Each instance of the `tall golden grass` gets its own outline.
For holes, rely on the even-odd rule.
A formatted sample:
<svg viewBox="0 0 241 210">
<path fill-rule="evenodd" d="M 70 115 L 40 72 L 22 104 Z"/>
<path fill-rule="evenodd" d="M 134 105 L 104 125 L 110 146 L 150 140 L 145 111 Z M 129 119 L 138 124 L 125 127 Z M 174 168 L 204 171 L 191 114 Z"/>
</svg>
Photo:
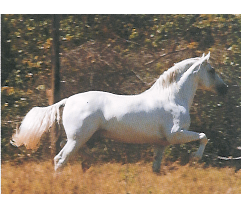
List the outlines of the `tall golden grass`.
<svg viewBox="0 0 241 210">
<path fill-rule="evenodd" d="M 201 165 L 191 165 L 181 166 L 177 163 L 167 166 L 162 166 L 161 174 L 156 174 L 151 171 L 151 163 L 130 163 L 126 164 L 112 163 L 96 164 L 83 174 L 80 162 L 75 162 L 67 165 L 61 173 L 57 174 L 53 171 L 53 166 L 51 161 L 37 163 L 29 162 L 19 165 L 15 165 L 8 163 L 3 163 L 1 170 L 1 194 L 50 194 L 92 194 L 96 193 L 100 194 L 122 194 L 126 193 L 139 194 L 161 194 L 186 193 L 184 194 L 200 193 L 211 194 L 241 193 L 241 171 L 235 172 L 234 168 L 217 168 L 211 167 L 205 168 Z"/>
</svg>

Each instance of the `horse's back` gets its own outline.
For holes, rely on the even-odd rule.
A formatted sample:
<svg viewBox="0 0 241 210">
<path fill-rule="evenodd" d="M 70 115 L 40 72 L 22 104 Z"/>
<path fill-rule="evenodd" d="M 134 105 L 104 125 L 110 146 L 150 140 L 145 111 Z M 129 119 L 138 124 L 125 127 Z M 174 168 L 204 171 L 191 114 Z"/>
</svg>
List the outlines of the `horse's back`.
<svg viewBox="0 0 241 210">
<path fill-rule="evenodd" d="M 121 114 L 122 113 L 127 112 L 130 107 L 134 105 L 134 100 L 132 95 L 118 95 L 106 92 L 98 91 L 91 91 L 87 92 L 76 94 L 68 98 L 63 111 L 63 120 L 67 120 L 69 118 L 79 118 L 84 119 L 89 116 L 98 113 L 107 120 L 113 117 L 113 115 L 117 116 Z"/>
<path fill-rule="evenodd" d="M 74 95 L 69 98 L 65 106 L 63 116 L 63 122 L 66 132 L 86 133 L 93 130 L 102 130 L 102 133 L 105 137 L 129 143 L 156 143 L 161 141 L 164 137 L 160 131 L 162 115 L 161 107 L 158 107 L 156 99 L 148 96 L 149 95 L 117 95 L 105 92 L 97 91 L 91 91 Z"/>
</svg>

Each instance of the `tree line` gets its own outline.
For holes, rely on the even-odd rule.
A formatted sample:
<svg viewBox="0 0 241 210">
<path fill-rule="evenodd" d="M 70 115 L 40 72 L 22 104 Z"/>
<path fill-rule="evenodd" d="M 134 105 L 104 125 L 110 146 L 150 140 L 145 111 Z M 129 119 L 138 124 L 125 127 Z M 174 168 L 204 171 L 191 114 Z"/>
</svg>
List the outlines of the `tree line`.
<svg viewBox="0 0 241 210">
<path fill-rule="evenodd" d="M 209 164 L 224 164 L 218 157 L 240 156 L 240 152 L 237 148 L 241 145 L 240 110 L 241 101 L 240 88 L 241 79 L 240 75 L 241 61 L 240 53 L 241 47 L 241 15 L 200 15 L 193 15 L 61 15 L 60 26 L 60 52 L 61 98 L 67 97 L 76 93 L 91 90 L 101 90 L 121 94 L 137 94 L 147 89 L 160 74 L 169 68 L 176 62 L 191 57 L 200 56 L 204 53 L 211 52 L 211 63 L 221 75 L 224 80 L 229 86 L 229 93 L 224 99 L 210 93 L 198 92 L 191 110 L 191 117 L 192 123 L 190 129 L 206 133 L 210 139 L 204 154 L 203 161 Z M 2 53 L 1 60 L 1 107 L 2 111 L 1 144 L 2 161 L 11 160 L 19 161 L 30 156 L 34 158 L 38 157 L 43 158 L 49 153 L 49 135 L 43 137 L 44 141 L 38 150 L 33 152 L 27 151 L 23 148 L 14 148 L 8 143 L 15 128 L 30 109 L 34 106 L 48 106 L 47 94 L 51 86 L 51 49 L 52 45 L 51 24 L 51 15 L 1 15 L 2 31 L 1 49 Z M 103 160 L 115 159 L 117 161 L 124 161 L 127 153 L 130 161 L 141 159 L 149 160 L 153 151 L 149 145 L 121 145 L 110 140 L 105 139 L 92 145 L 91 149 L 100 155 Z M 172 161 L 180 160 L 185 162 L 188 155 L 197 148 L 197 142 L 184 145 L 173 145 L 166 149 L 166 159 Z"/>
</svg>

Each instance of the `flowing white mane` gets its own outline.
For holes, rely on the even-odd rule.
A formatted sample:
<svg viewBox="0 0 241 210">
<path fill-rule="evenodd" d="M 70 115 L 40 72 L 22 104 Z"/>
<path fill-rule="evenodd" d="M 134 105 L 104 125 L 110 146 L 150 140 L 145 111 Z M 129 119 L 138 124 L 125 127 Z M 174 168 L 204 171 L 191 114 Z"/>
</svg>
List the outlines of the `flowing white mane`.
<svg viewBox="0 0 241 210">
<path fill-rule="evenodd" d="M 184 60 L 175 64 L 174 65 L 174 66 L 169 69 L 161 74 L 160 76 L 153 85 L 152 87 L 156 87 L 157 86 L 163 89 L 168 87 L 180 79 L 183 73 L 187 71 L 195 62 L 199 61 L 202 57 L 195 57 L 197 58 L 192 58 Z"/>
</svg>

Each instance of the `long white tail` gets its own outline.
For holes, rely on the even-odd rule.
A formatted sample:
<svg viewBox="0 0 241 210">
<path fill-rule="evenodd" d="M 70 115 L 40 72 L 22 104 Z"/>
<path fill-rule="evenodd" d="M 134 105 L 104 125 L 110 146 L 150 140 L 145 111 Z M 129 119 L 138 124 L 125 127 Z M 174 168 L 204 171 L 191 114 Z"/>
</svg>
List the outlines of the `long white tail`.
<svg viewBox="0 0 241 210">
<path fill-rule="evenodd" d="M 57 118 L 58 124 L 60 119 L 59 108 L 62 106 L 66 104 L 67 99 L 64 99 L 59 102 L 50 106 L 46 107 L 35 107 L 30 110 L 27 114 L 23 120 L 19 129 L 20 130 L 17 129 L 10 142 L 15 146 L 20 147 L 18 146 L 24 145 L 28 149 L 34 149 L 38 148 L 39 142 L 41 137 L 43 133 L 49 129 L 54 123 Z"/>
</svg>

